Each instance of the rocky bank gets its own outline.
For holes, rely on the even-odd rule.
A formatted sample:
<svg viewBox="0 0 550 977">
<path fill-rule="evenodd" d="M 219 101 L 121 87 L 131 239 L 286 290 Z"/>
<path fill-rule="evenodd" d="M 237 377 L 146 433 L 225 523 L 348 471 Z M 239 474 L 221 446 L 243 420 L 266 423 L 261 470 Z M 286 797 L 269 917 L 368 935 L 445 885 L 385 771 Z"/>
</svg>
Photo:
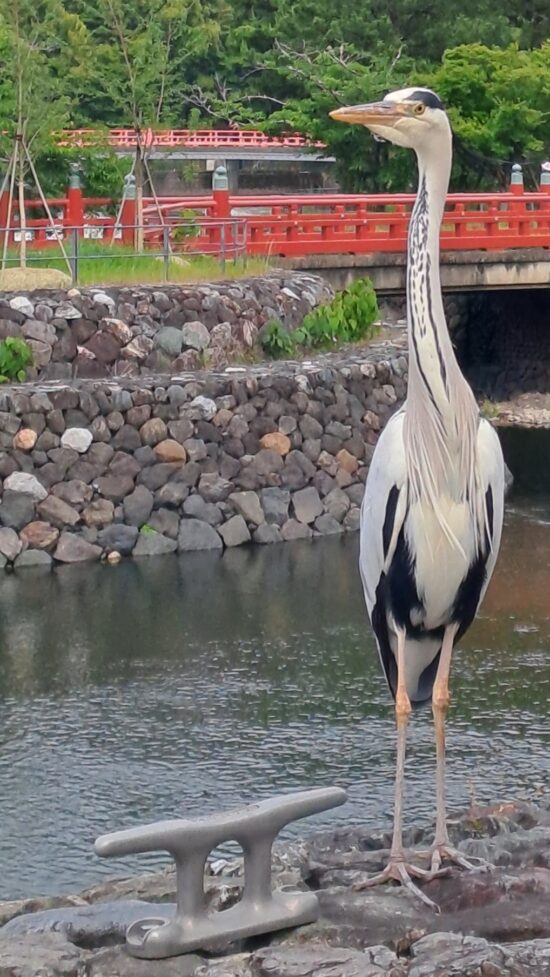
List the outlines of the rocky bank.
<svg viewBox="0 0 550 977">
<path fill-rule="evenodd" d="M 503 803 L 491 809 L 475 809 L 451 822 L 451 837 L 463 852 L 488 859 L 494 866 L 488 872 L 465 873 L 453 867 L 447 877 L 431 881 L 425 890 L 442 909 L 438 916 L 393 885 L 356 892 L 354 885 L 382 867 L 388 854 L 389 834 L 352 827 L 316 834 L 302 842 L 278 846 L 274 859 L 275 882 L 317 892 L 321 910 L 318 922 L 292 931 L 258 937 L 247 943 L 224 946 L 215 953 L 194 954 L 162 961 L 141 961 L 127 955 L 123 945 L 125 928 L 138 917 L 171 913 L 175 894 L 174 877 L 170 871 L 103 883 L 76 896 L 56 897 L 0 904 L 0 975 L 23 977 L 550 977 L 550 800 L 537 803 Z M 225 862 L 204 879 L 208 906 L 221 910 L 238 900 L 242 881 L 242 864 Z M 405 843 L 421 850 L 431 843 L 434 826 L 408 829 Z"/>
<path fill-rule="evenodd" d="M 176 372 L 206 367 L 218 369 L 235 359 L 248 355 L 257 342 L 259 331 L 271 320 L 277 320 L 290 330 L 297 327 L 311 310 L 332 297 L 332 288 L 319 276 L 287 271 L 236 281 L 207 284 L 67 289 L 38 289 L 17 294 L 0 293 L 0 340 L 12 336 L 23 338 L 32 347 L 34 363 L 28 378 L 43 380 L 63 380 Z"/>
<path fill-rule="evenodd" d="M 43 382 L 0 388 L 0 565 L 17 567 L 70 563 L 129 555 L 139 557 L 237 546 L 252 541 L 265 544 L 356 530 L 367 470 L 381 427 L 406 396 L 407 359 L 399 342 L 382 341 L 367 348 L 300 361 L 166 375 Z"/>
</svg>

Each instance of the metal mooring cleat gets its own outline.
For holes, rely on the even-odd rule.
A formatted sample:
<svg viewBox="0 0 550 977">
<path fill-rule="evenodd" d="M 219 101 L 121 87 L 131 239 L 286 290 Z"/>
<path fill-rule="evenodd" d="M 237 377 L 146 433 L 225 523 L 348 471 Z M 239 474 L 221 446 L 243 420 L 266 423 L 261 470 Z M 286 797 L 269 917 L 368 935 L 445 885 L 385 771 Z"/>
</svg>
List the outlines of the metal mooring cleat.
<svg viewBox="0 0 550 977">
<path fill-rule="evenodd" d="M 271 883 L 271 855 L 273 842 L 281 829 L 290 822 L 343 804 L 347 799 L 346 791 L 339 788 L 319 788 L 281 796 L 253 804 L 225 813 L 194 819 L 169 820 L 101 836 L 96 840 L 95 849 L 99 856 L 118 856 L 166 849 L 176 863 L 177 905 L 173 919 L 147 918 L 130 925 L 126 935 L 128 951 L 134 956 L 149 959 L 166 958 L 199 949 L 210 949 L 232 940 L 312 922 L 318 917 L 318 901 L 313 893 L 281 889 L 273 891 Z M 244 887 L 241 900 L 229 909 L 220 912 L 207 910 L 203 884 L 205 865 L 208 855 L 218 844 L 235 839 L 241 846 L 244 854 Z"/>
</svg>

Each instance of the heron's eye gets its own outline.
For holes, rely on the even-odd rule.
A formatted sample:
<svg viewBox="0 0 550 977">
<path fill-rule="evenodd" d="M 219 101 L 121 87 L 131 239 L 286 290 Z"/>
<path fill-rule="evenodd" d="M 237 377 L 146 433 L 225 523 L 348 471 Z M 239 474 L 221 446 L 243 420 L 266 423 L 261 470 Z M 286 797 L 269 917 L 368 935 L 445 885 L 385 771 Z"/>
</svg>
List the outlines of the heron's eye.
<svg viewBox="0 0 550 977">
<path fill-rule="evenodd" d="M 425 110 L 425 108 L 424 104 L 419 102 L 420 103 L 416 103 L 413 110 L 415 115 L 419 116 L 423 114 Z"/>
</svg>

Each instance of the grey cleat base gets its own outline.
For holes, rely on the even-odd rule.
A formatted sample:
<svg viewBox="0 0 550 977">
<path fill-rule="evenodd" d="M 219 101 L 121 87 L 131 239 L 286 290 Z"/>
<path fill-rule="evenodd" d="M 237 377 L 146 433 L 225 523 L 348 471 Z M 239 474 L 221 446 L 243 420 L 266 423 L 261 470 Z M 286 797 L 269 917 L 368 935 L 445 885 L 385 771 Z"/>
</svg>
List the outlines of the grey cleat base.
<svg viewBox="0 0 550 977">
<path fill-rule="evenodd" d="M 240 939 L 314 922 L 319 916 L 319 905 L 315 894 L 307 892 L 284 892 L 280 890 L 273 892 L 269 901 L 252 904 L 244 900 L 227 910 L 223 910 L 223 927 L 218 912 L 188 922 L 177 915 L 171 922 L 157 917 L 141 920 L 129 927 L 126 936 L 128 952 L 133 956 L 149 959 L 157 959 L 179 955 L 201 949 L 215 950 L 224 946 L 232 940 Z"/>
</svg>

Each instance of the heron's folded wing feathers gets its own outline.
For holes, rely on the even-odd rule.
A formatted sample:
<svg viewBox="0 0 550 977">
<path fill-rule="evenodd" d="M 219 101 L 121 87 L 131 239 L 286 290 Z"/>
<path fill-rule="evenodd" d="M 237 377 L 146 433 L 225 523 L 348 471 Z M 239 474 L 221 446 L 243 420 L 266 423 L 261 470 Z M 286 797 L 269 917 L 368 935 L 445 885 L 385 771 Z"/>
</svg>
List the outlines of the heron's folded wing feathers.
<svg viewBox="0 0 550 977">
<path fill-rule="evenodd" d="M 498 435 L 490 423 L 483 418 L 479 426 L 477 444 L 479 469 L 481 477 L 482 490 L 492 509 L 489 520 L 488 533 L 491 545 L 491 549 L 487 557 L 485 582 L 480 597 L 481 601 L 492 575 L 498 554 L 501 536 L 504 504 L 504 463 Z"/>
<path fill-rule="evenodd" d="M 394 553 L 399 533 L 405 519 L 407 502 L 405 487 L 406 473 L 403 440 L 404 411 L 402 409 L 390 419 L 380 437 L 370 466 L 361 513 L 360 568 L 368 611 L 370 616 L 375 602 L 375 594 L 382 574 L 387 570 Z"/>
</svg>

